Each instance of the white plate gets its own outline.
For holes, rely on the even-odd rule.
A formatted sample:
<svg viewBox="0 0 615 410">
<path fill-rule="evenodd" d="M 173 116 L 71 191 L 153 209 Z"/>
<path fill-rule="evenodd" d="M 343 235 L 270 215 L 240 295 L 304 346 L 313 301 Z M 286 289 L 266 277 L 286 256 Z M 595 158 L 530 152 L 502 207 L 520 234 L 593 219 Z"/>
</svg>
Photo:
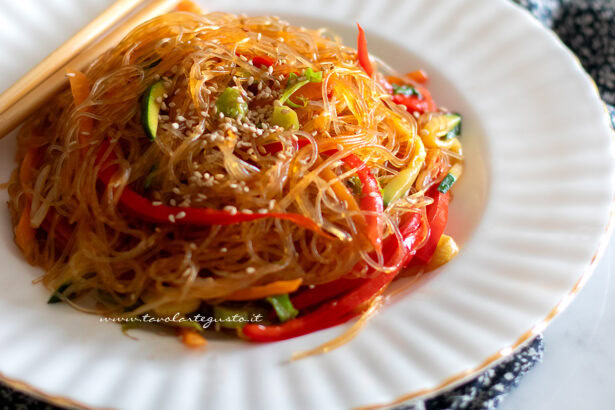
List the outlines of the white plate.
<svg viewBox="0 0 615 410">
<path fill-rule="evenodd" d="M 431 73 L 433 94 L 438 102 L 464 114 L 464 133 L 468 170 L 455 192 L 449 230 L 462 242 L 462 252 L 453 262 L 398 296 L 348 345 L 326 355 L 288 363 L 291 354 L 326 341 L 343 331 L 337 328 L 275 344 L 254 345 L 234 340 L 213 340 L 205 354 L 190 353 L 173 339 L 144 335 L 137 342 L 124 337 L 113 324 L 101 324 L 96 317 L 80 314 L 65 306 L 46 306 L 47 291 L 30 283 L 40 272 L 24 263 L 13 242 L 7 209 L 0 209 L 0 255 L 3 266 L 0 278 L 0 371 L 11 384 L 62 402 L 61 396 L 89 406 L 139 409 L 158 408 L 221 408 L 228 409 L 345 408 L 403 401 L 456 384 L 507 354 L 534 335 L 570 300 L 589 275 L 609 235 L 608 225 L 614 193 L 613 133 L 595 87 L 568 50 L 525 12 L 508 1 L 480 0 L 420 0 L 404 1 L 316 0 L 297 2 L 260 0 L 202 1 L 207 10 L 226 10 L 256 14 L 275 13 L 299 25 L 330 27 L 354 45 L 356 20 L 366 28 L 371 51 L 401 71 L 422 67 Z M 0 89 L 5 87 L 105 6 L 106 2 L 55 0 L 45 9 L 46 2 L 7 2 L 0 17 L 0 58 L 6 74 L 0 80 Z M 14 165 L 14 138 L 7 138 L 0 142 L 0 174 L 5 181 Z"/>
</svg>

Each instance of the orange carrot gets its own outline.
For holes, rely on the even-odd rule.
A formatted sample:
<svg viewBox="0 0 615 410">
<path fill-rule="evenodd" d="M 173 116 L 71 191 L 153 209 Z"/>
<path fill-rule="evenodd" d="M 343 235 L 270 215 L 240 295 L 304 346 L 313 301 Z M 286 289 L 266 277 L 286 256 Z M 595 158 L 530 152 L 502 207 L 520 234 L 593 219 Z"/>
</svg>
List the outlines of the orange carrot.
<svg viewBox="0 0 615 410">
<path fill-rule="evenodd" d="M 204 348 L 207 344 L 207 340 L 200 334 L 196 331 L 190 329 L 182 328 L 178 328 L 177 331 L 182 342 L 186 346 L 192 348 Z"/>
<path fill-rule="evenodd" d="M 36 230 L 30 226 L 31 199 L 27 199 L 26 203 L 21 215 L 18 223 L 15 229 L 15 240 L 17 244 L 22 250 L 24 254 L 29 255 L 32 249 L 32 245 L 34 241 Z"/>
<path fill-rule="evenodd" d="M 20 167 L 20 182 L 22 189 L 30 184 L 34 178 L 34 170 L 38 165 L 39 160 L 40 162 L 40 157 L 38 148 L 30 148 L 25 154 Z"/>
<path fill-rule="evenodd" d="M 75 104 L 75 106 L 79 106 L 88 98 L 90 91 L 89 82 L 86 75 L 79 71 L 67 69 L 67 74 L 69 78 L 71 90 Z M 90 134 L 93 128 L 93 119 L 89 117 L 83 117 L 80 122 L 79 141 L 80 144 L 84 144 L 88 142 Z"/>
<path fill-rule="evenodd" d="M 177 6 L 177 11 L 182 11 L 194 13 L 199 15 L 204 14 L 204 10 L 193 2 L 189 0 L 184 0 L 179 2 Z"/>
<path fill-rule="evenodd" d="M 419 69 L 406 74 L 407 77 L 420 84 L 426 84 L 429 80 L 429 78 L 426 72 L 420 69 Z"/>
<path fill-rule="evenodd" d="M 231 294 L 227 299 L 233 301 L 243 301 L 261 299 L 271 296 L 290 293 L 296 291 L 302 283 L 302 279 L 294 279 L 296 280 L 278 281 L 262 286 L 255 286 L 248 288 L 239 290 Z"/>
</svg>

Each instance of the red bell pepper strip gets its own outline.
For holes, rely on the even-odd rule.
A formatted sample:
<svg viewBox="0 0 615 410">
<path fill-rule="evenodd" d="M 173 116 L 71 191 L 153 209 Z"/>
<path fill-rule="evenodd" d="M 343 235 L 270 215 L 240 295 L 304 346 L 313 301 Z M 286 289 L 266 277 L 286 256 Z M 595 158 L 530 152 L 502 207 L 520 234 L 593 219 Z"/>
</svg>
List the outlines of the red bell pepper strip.
<svg viewBox="0 0 615 410">
<path fill-rule="evenodd" d="M 226 225 L 266 218 L 276 218 L 290 221 L 298 225 L 322 235 L 329 237 L 314 221 L 302 215 L 290 213 L 240 213 L 233 214 L 229 212 L 205 208 L 195 208 L 160 205 L 156 206 L 148 199 L 136 193 L 130 187 L 124 187 L 118 202 L 127 210 L 141 219 L 151 222 L 160 223 L 171 223 L 173 219 L 176 224 L 197 226 Z M 116 158 L 112 151 L 101 167 L 98 177 L 105 185 L 109 185 L 113 176 L 117 170 L 117 165 L 107 166 L 104 165 Z M 105 141 L 99 149 L 96 162 L 101 163 L 104 153 L 108 150 L 109 144 Z"/>
<path fill-rule="evenodd" d="M 383 201 L 379 185 L 376 179 L 360 158 L 354 154 L 349 154 L 341 159 L 346 165 L 352 168 L 356 168 L 356 173 L 362 184 L 362 194 L 360 202 L 360 209 L 377 213 L 377 215 L 366 215 L 367 230 L 366 235 L 374 247 L 376 251 L 382 250 L 382 234 L 384 226 L 384 222 L 381 216 L 384 210 Z"/>
<path fill-rule="evenodd" d="M 393 103 L 404 105 L 406 108 L 409 113 L 417 112 L 421 113 L 436 111 L 437 107 L 429 91 L 425 87 L 415 86 L 416 89 L 422 96 L 412 95 L 396 94 L 392 96 Z"/>
<path fill-rule="evenodd" d="M 327 302 L 314 311 L 279 325 L 273 325 L 269 326 L 253 324 L 248 324 L 242 328 L 243 335 L 249 340 L 257 342 L 269 342 L 282 340 L 303 335 L 332 326 L 340 322 L 341 318 L 358 308 L 385 288 L 397 275 L 399 269 L 394 273 L 382 273 L 366 281 L 355 289 L 337 299 Z M 421 216 L 417 213 L 413 213 L 408 216 L 400 230 L 404 241 L 404 247 L 399 250 L 397 238 L 388 237 L 383 248 L 383 253 L 385 257 L 385 261 L 393 259 L 398 252 L 402 252 L 402 256 L 407 262 L 411 258 L 421 225 Z"/>
<path fill-rule="evenodd" d="M 367 43 L 365 33 L 361 26 L 357 23 L 358 30 L 357 47 L 357 52 L 358 56 L 359 64 L 370 78 L 373 76 L 374 69 L 370 60 L 367 48 Z"/>
<path fill-rule="evenodd" d="M 363 284 L 367 280 L 363 278 L 351 279 L 342 278 L 324 284 L 316 285 L 312 288 L 298 291 L 295 295 L 291 297 L 291 301 L 294 307 L 299 310 L 309 307 L 317 305 L 323 302 L 338 296 Z"/>
<path fill-rule="evenodd" d="M 195 208 L 160 205 L 156 206 L 148 199 L 138 194 L 128 187 L 124 187 L 119 202 L 124 208 L 141 219 L 151 222 L 160 223 L 170 223 L 172 219 L 176 224 L 196 226 L 226 225 L 266 218 L 274 218 L 288 220 L 298 225 L 324 235 L 320 227 L 312 220 L 302 215 L 289 213 L 255 213 L 251 214 L 239 212 L 233 215 L 229 212 L 205 208 Z M 112 166 L 106 168 L 99 173 L 99 179 L 108 186 L 118 167 Z"/>
<path fill-rule="evenodd" d="M 274 65 L 275 64 L 275 60 L 271 57 L 267 56 L 256 56 L 252 58 L 252 62 L 254 66 L 259 67 L 266 66 L 264 67 L 269 67 Z"/>
<path fill-rule="evenodd" d="M 427 264 L 433 256 L 439 240 L 442 235 L 446 225 L 448 217 L 448 208 L 450 200 L 450 192 L 442 193 L 437 190 L 437 184 L 427 191 L 426 196 L 430 197 L 435 201 L 426 208 L 427 218 L 429 224 L 430 230 L 429 236 L 424 246 L 418 249 L 414 259 L 413 264 Z"/>
</svg>

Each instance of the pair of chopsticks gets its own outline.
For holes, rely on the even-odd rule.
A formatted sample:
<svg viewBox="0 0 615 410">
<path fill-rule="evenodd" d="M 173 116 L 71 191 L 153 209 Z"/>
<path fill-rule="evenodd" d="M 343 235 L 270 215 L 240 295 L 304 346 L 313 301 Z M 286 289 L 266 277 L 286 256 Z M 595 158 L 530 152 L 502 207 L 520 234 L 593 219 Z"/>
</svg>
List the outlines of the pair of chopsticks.
<svg viewBox="0 0 615 410">
<path fill-rule="evenodd" d="M 57 49 L 0 96 L 0 139 L 13 130 L 67 84 L 66 69 L 84 70 L 96 57 L 115 45 L 136 26 L 147 20 L 170 11 L 177 6 L 178 0 L 117 0 L 114 4 L 69 40 Z"/>
</svg>

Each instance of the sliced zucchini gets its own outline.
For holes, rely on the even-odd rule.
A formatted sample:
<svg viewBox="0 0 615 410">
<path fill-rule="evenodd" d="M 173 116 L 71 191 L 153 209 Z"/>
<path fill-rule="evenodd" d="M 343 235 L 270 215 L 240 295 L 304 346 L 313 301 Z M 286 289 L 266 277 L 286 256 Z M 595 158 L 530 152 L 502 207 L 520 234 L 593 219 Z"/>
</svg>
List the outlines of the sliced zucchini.
<svg viewBox="0 0 615 410">
<path fill-rule="evenodd" d="M 72 283 L 73 282 L 69 280 L 60 285 L 48 300 L 47 304 L 53 304 L 62 302 L 61 296 L 63 296 L 64 290 L 65 292 Z"/>
<path fill-rule="evenodd" d="M 453 127 L 441 138 L 445 140 L 449 140 L 457 137 L 461 134 L 462 126 L 462 118 L 460 114 L 455 113 L 454 113 L 444 115 L 449 121 L 449 127 Z"/>
<path fill-rule="evenodd" d="M 280 322 L 285 322 L 296 317 L 299 313 L 294 307 L 287 293 L 280 295 L 268 297 L 266 299 L 273 307 L 277 315 Z"/>
<path fill-rule="evenodd" d="M 141 105 L 141 120 L 145 133 L 151 141 L 155 140 L 157 132 L 159 115 L 162 101 L 161 100 L 166 91 L 163 80 L 161 80 L 150 86 L 142 96 Z"/>
<path fill-rule="evenodd" d="M 462 173 L 462 168 L 461 164 L 457 163 L 450 169 L 448 173 L 441 182 L 438 187 L 438 191 L 442 193 L 448 192 Z"/>
</svg>

